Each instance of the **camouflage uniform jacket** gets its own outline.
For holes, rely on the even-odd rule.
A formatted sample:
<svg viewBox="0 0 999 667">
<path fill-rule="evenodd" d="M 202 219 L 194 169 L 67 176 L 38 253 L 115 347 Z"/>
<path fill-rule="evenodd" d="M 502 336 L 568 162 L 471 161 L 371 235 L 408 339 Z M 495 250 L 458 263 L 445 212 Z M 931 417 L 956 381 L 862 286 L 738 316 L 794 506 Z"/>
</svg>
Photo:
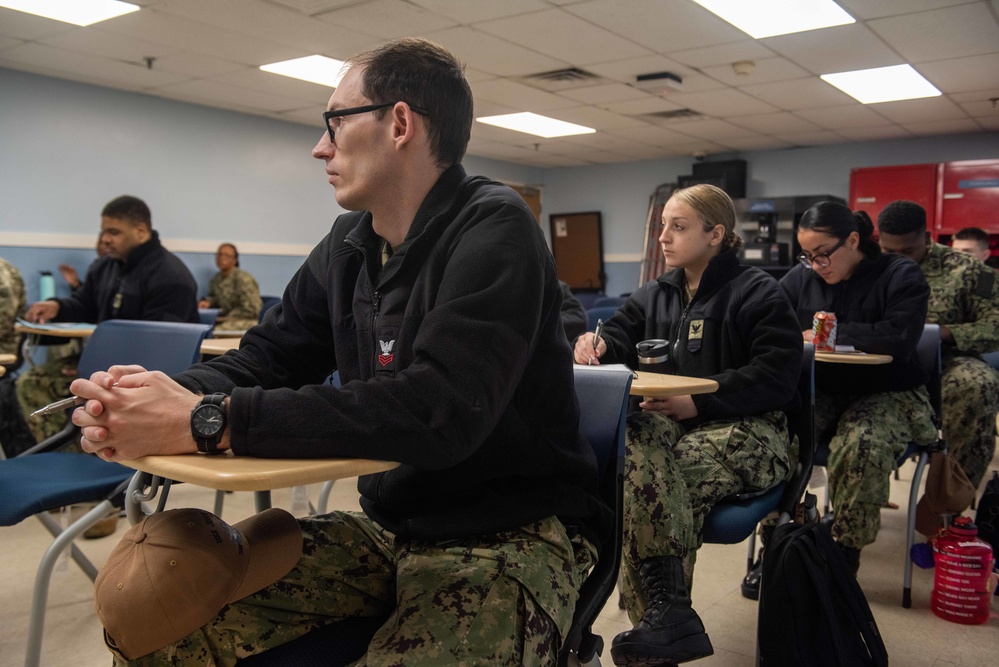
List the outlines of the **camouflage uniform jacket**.
<svg viewBox="0 0 999 667">
<path fill-rule="evenodd" d="M 17 338 L 13 329 L 16 318 L 23 316 L 26 306 L 26 298 L 24 282 L 18 270 L 6 260 L 0 258 L 0 353 L 17 354 Z"/>
<path fill-rule="evenodd" d="M 930 287 L 927 321 L 947 326 L 953 334 L 956 346 L 944 346 L 945 351 L 976 355 L 999 350 L 999 287 L 995 271 L 969 255 L 931 241 L 927 252 L 920 265 Z"/>
<path fill-rule="evenodd" d="M 224 328 L 247 328 L 257 323 L 263 304 L 260 296 L 258 284 L 252 275 L 235 267 L 227 278 L 220 271 L 214 275 L 209 284 L 208 297 L 211 307 L 220 309 L 220 320 L 230 326 Z M 250 326 L 236 327 L 235 322 L 248 322 Z"/>
</svg>

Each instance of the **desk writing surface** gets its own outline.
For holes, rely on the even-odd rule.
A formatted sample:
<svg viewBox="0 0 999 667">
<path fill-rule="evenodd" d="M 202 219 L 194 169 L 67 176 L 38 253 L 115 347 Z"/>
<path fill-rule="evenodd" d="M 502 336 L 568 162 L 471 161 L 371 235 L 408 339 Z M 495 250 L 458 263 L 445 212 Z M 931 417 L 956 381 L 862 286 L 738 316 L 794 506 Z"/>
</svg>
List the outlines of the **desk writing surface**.
<svg viewBox="0 0 999 667">
<path fill-rule="evenodd" d="M 92 335 L 97 325 L 86 323 L 58 323 L 36 324 L 19 320 L 15 325 L 14 330 L 18 333 L 68 338 L 86 338 Z"/>
<path fill-rule="evenodd" d="M 716 381 L 708 379 L 692 377 L 637 371 L 636 376 L 631 385 L 630 394 L 636 396 L 644 396 L 656 398 L 675 396 L 711 393 L 716 392 L 719 386 Z"/>
<path fill-rule="evenodd" d="M 4 354 L 0 354 L 0 365 L 4 365 L 11 364 L 15 362 L 17 358 L 15 354 L 2 353 Z"/>
<path fill-rule="evenodd" d="M 200 353 L 203 355 L 222 355 L 231 350 L 238 349 L 241 338 L 205 338 L 200 345 Z"/>
<path fill-rule="evenodd" d="M 234 456 L 230 454 L 211 456 L 196 454 L 164 456 L 148 456 L 120 463 L 128 467 L 164 478 L 225 491 L 260 491 L 304 485 L 386 471 L 399 466 L 396 462 L 359 459 L 272 459 Z"/>
<path fill-rule="evenodd" d="M 246 332 L 248 330 L 228 330 L 216 328 L 212 330 L 212 336 L 215 338 L 234 338 L 238 341 Z"/>
<path fill-rule="evenodd" d="M 890 355 L 849 352 L 837 352 L 815 351 L 815 362 L 863 365 L 883 365 L 891 363 L 894 358 Z"/>
</svg>

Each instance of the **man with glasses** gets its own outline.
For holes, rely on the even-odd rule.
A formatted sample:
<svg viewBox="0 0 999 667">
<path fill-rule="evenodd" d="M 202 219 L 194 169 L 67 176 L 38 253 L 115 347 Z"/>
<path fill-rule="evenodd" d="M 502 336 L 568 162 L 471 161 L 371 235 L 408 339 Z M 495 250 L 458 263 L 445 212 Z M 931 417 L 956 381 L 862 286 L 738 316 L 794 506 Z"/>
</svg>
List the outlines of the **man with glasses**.
<svg viewBox="0 0 999 667">
<path fill-rule="evenodd" d="M 466 175 L 460 163 L 470 136 L 473 96 L 455 57 L 432 43 L 407 38 L 355 57 L 329 102 L 323 134 L 315 148 L 341 207 L 354 212 L 341 215 L 293 278 L 274 314 L 245 335 L 240 349 L 170 378 L 120 367 L 73 384 L 74 392 L 91 400 L 73 416 L 83 428 L 83 447 L 111 460 L 158 454 L 231 451 L 239 457 L 361 457 L 401 462 L 393 471 L 359 478 L 362 513 L 339 512 L 300 519 L 305 545 L 297 565 L 286 578 L 201 620 L 203 628 L 140 660 L 141 664 L 228 664 L 349 616 L 385 619 L 367 649 L 366 665 L 553 664 L 571 621 L 580 584 L 596 557 L 592 539 L 611 517 L 596 495 L 596 467 L 591 449 L 579 434 L 570 349 L 559 324 L 560 297 L 554 262 L 531 211 L 514 191 L 484 178 Z M 192 412 L 206 408 L 226 415 L 214 432 L 192 436 Z M 333 370 L 340 371 L 342 390 L 323 383 Z M 116 627 L 106 632 L 120 646 Z M 113 419 L 127 409 L 129 419 Z"/>
<path fill-rule="evenodd" d="M 930 287 L 927 322 L 940 324 L 943 358 L 941 385 L 943 413 L 943 434 L 951 455 L 959 462 L 976 489 L 993 457 L 995 447 L 995 418 L 999 403 L 999 374 L 981 359 L 981 354 L 999 350 L 999 288 L 995 271 L 969 255 L 934 242 L 927 231 L 925 210 L 915 202 L 900 200 L 888 204 L 879 215 L 879 242 L 883 252 L 903 255 L 918 263 Z"/>
</svg>

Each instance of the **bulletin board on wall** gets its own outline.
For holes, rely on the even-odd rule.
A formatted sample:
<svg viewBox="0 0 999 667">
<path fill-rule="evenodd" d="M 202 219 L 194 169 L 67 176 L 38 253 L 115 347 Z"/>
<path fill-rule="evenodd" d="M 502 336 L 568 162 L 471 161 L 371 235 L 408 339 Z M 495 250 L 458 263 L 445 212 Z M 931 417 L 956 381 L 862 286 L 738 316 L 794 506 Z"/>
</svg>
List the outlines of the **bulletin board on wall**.
<svg viewBox="0 0 999 667">
<path fill-rule="evenodd" d="M 576 213 L 550 214 L 549 218 L 552 249 L 559 277 L 575 291 L 603 292 L 605 288 L 606 276 L 604 269 L 602 237 L 602 221 L 600 212 L 582 212 Z"/>
</svg>

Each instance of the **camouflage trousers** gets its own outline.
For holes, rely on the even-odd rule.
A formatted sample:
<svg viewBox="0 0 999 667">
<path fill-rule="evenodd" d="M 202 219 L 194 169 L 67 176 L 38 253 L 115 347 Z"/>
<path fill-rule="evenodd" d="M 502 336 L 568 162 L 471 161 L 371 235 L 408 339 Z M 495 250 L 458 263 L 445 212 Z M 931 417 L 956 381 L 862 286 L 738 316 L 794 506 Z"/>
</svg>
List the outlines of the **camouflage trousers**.
<svg viewBox="0 0 999 667">
<path fill-rule="evenodd" d="M 954 357 L 944 360 L 941 386 L 942 402 L 943 435 L 950 453 L 960 464 L 975 488 L 979 485 L 994 455 L 996 430 L 996 413 L 999 408 L 999 374 L 982 360 L 972 357 Z"/>
<path fill-rule="evenodd" d="M 212 622 L 177 643 L 129 663 L 142 666 L 183 665 L 231 666 L 239 659 L 285 643 L 325 625 L 349 617 L 387 617 L 370 644 L 366 656 L 354 665 L 483 665 L 554 665 L 563 639 L 568 630 L 583 579 L 596 560 L 594 548 L 581 536 L 570 537 L 558 519 L 548 518 L 517 529 L 486 536 L 440 541 L 402 541 L 359 512 L 335 512 L 299 519 L 304 539 L 303 554 L 295 568 L 279 582 L 224 608 Z"/>
<path fill-rule="evenodd" d="M 702 542 L 701 531 L 705 517 L 719 500 L 741 491 L 770 488 L 786 477 L 790 469 L 788 449 L 788 426 L 784 412 L 775 411 L 734 420 L 709 421 L 690 429 L 668 417 L 652 412 L 635 413 L 628 417 L 626 444 L 624 516 L 624 547 L 621 582 L 621 591 L 632 622 L 637 623 L 646 608 L 638 570 L 641 561 L 651 557 L 674 556 L 683 558 L 688 591 L 691 585 L 696 552 Z"/>
<path fill-rule="evenodd" d="M 20 374 L 15 383 L 18 402 L 25 420 L 36 442 L 40 442 L 60 431 L 67 424 L 67 412 L 59 412 L 42 416 L 30 417 L 31 413 L 47 405 L 70 395 L 69 385 L 76 377 L 76 366 L 79 356 L 79 348 L 76 342 L 70 344 L 50 347 L 45 362 Z"/>
<path fill-rule="evenodd" d="M 835 540 L 846 546 L 860 549 L 874 542 L 880 527 L 880 510 L 889 499 L 890 477 L 897 461 L 910 441 L 929 446 L 937 440 L 937 434 L 931 418 L 932 410 L 925 387 L 912 390 L 877 393 L 859 397 L 853 396 L 818 394 L 816 398 L 816 433 L 820 442 L 828 441 L 830 450 L 827 467 L 830 496 L 835 512 L 832 533 Z"/>
</svg>

